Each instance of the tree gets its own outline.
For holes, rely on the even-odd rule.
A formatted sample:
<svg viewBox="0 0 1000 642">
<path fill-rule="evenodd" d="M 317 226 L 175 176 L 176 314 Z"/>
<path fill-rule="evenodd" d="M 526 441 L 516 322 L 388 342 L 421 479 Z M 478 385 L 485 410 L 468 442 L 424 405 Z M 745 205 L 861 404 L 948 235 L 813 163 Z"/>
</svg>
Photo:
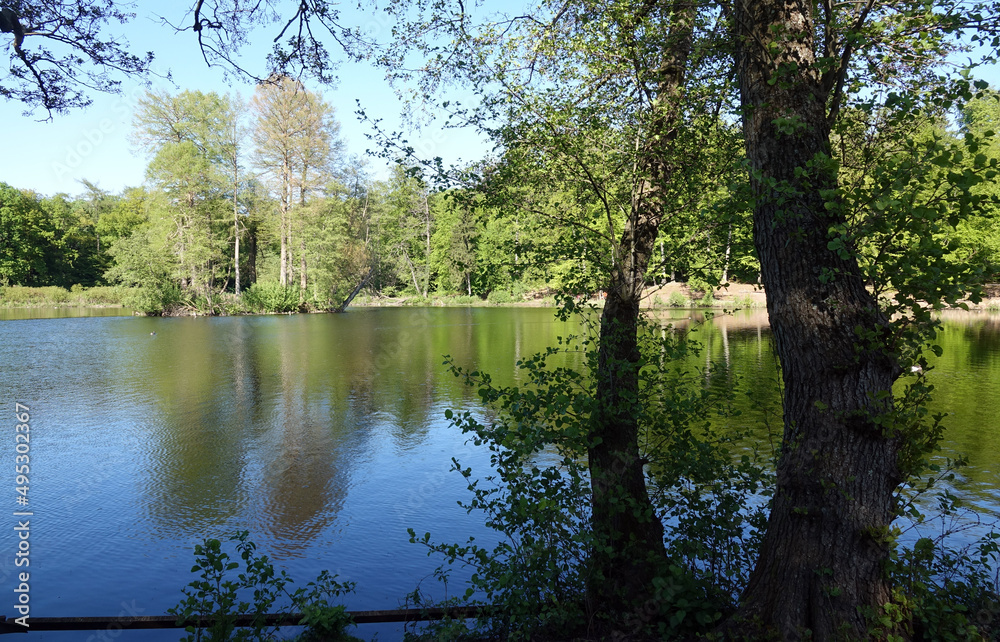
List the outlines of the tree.
<svg viewBox="0 0 1000 642">
<path fill-rule="evenodd" d="M 136 140 L 153 157 L 147 169 L 147 176 L 168 196 L 168 207 L 172 220 L 172 229 L 167 232 L 178 259 L 176 275 L 182 286 L 195 289 L 210 302 L 218 266 L 224 259 L 228 225 L 222 223 L 225 191 L 225 172 L 233 154 L 231 136 L 236 115 L 227 99 L 217 94 L 185 91 L 173 97 L 165 93 L 148 93 L 139 103 L 135 118 Z"/>
<path fill-rule="evenodd" d="M 428 18 L 399 29 L 399 34 L 419 34 L 414 42 L 401 35 L 400 43 L 427 55 L 420 86 L 425 95 L 456 75 L 484 96 L 482 108 L 456 112 L 456 117 L 492 135 L 502 158 L 482 179 L 488 207 L 517 207 L 561 231 L 553 249 L 574 260 L 575 286 L 592 287 L 593 281 L 608 294 L 601 317 L 593 410 L 586 428 L 586 452 L 591 486 L 590 529 L 593 540 L 587 565 L 587 602 L 595 613 L 608 620 L 629 619 L 655 591 L 655 580 L 667 567 L 663 525 L 649 498 L 639 444 L 638 388 L 642 360 L 638 344 L 639 308 L 659 229 L 670 225 L 681 239 L 712 222 L 703 219 L 702 196 L 717 173 L 714 155 L 702 153 L 719 130 L 705 114 L 717 114 L 711 92 L 703 89 L 717 64 L 711 15 L 701 14 L 694 2 L 667 1 L 608 5 L 588 2 L 542 3 L 532 12 L 512 18 L 501 16 L 477 24 L 459 7 L 437 7 Z M 447 35 L 453 46 L 444 56 L 438 42 Z M 671 255 L 683 253 L 684 241 L 670 248 Z M 719 146 L 721 156 L 734 156 Z"/>
<path fill-rule="evenodd" d="M 244 143 L 246 130 L 243 120 L 246 112 L 246 106 L 239 94 L 227 97 L 226 106 L 230 112 L 224 119 L 228 126 L 222 138 L 221 153 L 226 168 L 231 178 L 230 186 L 233 217 L 233 231 L 234 247 L 233 254 L 234 282 L 234 291 L 237 296 L 241 294 L 240 241 L 243 231 L 240 220 L 241 215 L 240 192 L 242 182 L 247 182 L 243 175 L 243 159 L 245 155 Z"/>
<path fill-rule="evenodd" d="M 434 227 L 434 221 L 430 204 L 430 191 L 421 180 L 413 176 L 413 172 L 401 165 L 395 165 L 387 189 L 385 219 L 383 223 L 384 238 L 390 255 L 394 260 L 399 281 L 411 283 L 417 296 L 427 297 L 432 280 L 431 245 Z"/>
<path fill-rule="evenodd" d="M 983 270 L 988 281 L 995 282 L 1000 274 L 1000 219 L 997 208 L 993 207 L 967 218 L 960 223 L 959 232 L 962 245 L 955 253 L 955 261 L 979 265 Z M 989 132 L 1000 132 L 1000 94 L 993 88 L 965 106 L 960 115 L 960 134 L 971 134 L 977 139 L 988 137 Z M 977 149 L 977 153 L 984 153 L 990 158 L 1000 159 L 1000 144 L 994 135 L 987 145 Z M 1000 192 L 995 183 L 991 182 L 980 186 L 978 192 L 996 197 Z M 968 158 L 975 158 L 976 154 L 967 149 Z"/>
<path fill-rule="evenodd" d="M 432 260 L 437 274 L 438 290 L 449 292 L 464 291 L 468 296 L 472 296 L 472 281 L 475 271 L 477 226 L 473 209 L 475 203 L 451 198 L 455 195 L 446 193 L 434 199 L 433 207 L 436 227 L 432 237 Z"/>
<path fill-rule="evenodd" d="M 967 282 L 947 291 L 920 291 L 902 275 L 895 275 L 898 305 L 885 310 L 865 286 L 869 276 L 860 263 L 856 235 L 847 243 L 844 236 L 854 205 L 842 187 L 831 143 L 831 130 L 844 110 L 848 84 L 907 88 L 912 81 L 943 85 L 927 71 L 948 47 L 943 38 L 953 21 L 941 7 L 901 2 L 831 5 L 799 2 L 735 0 L 731 16 L 749 170 L 754 199 L 754 236 L 784 388 L 784 436 L 770 518 L 758 561 L 743 595 L 738 617 L 743 627 L 759 627 L 785 639 L 799 639 L 809 632 L 814 639 L 867 638 L 872 619 L 893 597 L 885 567 L 891 543 L 890 528 L 896 509 L 894 492 L 913 471 L 914 440 L 894 413 L 892 386 L 912 356 L 902 325 L 889 321 L 892 310 L 921 318 L 917 298 L 936 305 L 944 299 L 953 303 Z M 959 185 L 959 211 L 967 209 L 969 182 L 959 174 L 947 178 Z M 900 50 L 909 64 L 885 75 L 882 55 L 895 57 Z M 914 101 L 895 101 L 890 93 L 888 107 L 907 114 Z"/>
<path fill-rule="evenodd" d="M 4 183 L 0 183 L 0 280 L 6 284 L 23 285 L 45 285 L 48 278 L 47 257 L 51 252 L 54 234 L 45 213 L 37 199 Z"/>
<path fill-rule="evenodd" d="M 298 190 L 298 205 L 304 205 L 309 193 L 322 187 L 330 177 L 339 143 L 337 135 L 339 125 L 333 117 L 332 109 L 320 97 L 306 89 L 301 83 L 286 76 L 276 76 L 259 85 L 251 101 L 251 110 L 256 118 L 252 133 L 255 148 L 254 163 L 268 177 L 279 204 L 279 218 L 280 258 L 279 281 L 282 286 L 288 285 L 292 268 L 292 235 L 294 230 L 299 238 L 300 278 L 300 291 L 304 297 L 307 278 L 306 254 L 304 249 L 306 231 L 299 222 L 294 226 L 292 211 Z"/>
</svg>

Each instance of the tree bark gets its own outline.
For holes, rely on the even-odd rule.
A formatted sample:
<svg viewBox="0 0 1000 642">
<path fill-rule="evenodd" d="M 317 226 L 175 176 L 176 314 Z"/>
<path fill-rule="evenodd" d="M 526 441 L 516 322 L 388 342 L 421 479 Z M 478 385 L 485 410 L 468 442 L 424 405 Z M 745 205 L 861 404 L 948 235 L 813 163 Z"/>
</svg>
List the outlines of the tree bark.
<svg viewBox="0 0 1000 642">
<path fill-rule="evenodd" d="M 828 229 L 844 220 L 835 166 L 831 161 L 827 107 L 834 87 L 815 67 L 813 4 L 778 0 L 736 0 L 734 20 L 737 67 L 743 110 L 743 123 L 755 201 L 753 230 L 776 350 L 780 360 L 785 393 L 783 450 L 777 467 L 777 486 L 759 560 L 751 575 L 735 620 L 737 628 L 758 627 L 785 640 L 867 638 L 869 623 L 862 611 L 873 613 L 891 597 L 883 571 L 889 548 L 882 536 L 893 519 L 893 492 L 902 479 L 897 463 L 899 443 L 875 421 L 891 408 L 891 387 L 900 370 L 888 347 L 889 322 L 865 287 L 856 257 L 828 250 Z"/>
<path fill-rule="evenodd" d="M 592 572 L 587 596 L 592 609 L 617 610 L 625 616 L 642 606 L 654 593 L 653 579 L 663 571 L 666 561 L 663 526 L 650 501 L 638 445 L 638 425 L 635 406 L 638 401 L 638 324 L 640 299 L 664 210 L 663 190 L 671 181 L 673 168 L 667 164 L 680 122 L 680 100 L 692 41 L 695 10 L 693 2 L 678 0 L 668 3 L 670 20 L 669 43 L 660 68 L 652 71 L 656 76 L 656 91 L 649 128 L 639 155 L 639 175 L 620 243 L 617 247 L 601 321 L 596 394 L 600 409 L 594 418 L 588 455 L 592 489 L 592 525 L 597 547 L 591 559 Z"/>
</svg>

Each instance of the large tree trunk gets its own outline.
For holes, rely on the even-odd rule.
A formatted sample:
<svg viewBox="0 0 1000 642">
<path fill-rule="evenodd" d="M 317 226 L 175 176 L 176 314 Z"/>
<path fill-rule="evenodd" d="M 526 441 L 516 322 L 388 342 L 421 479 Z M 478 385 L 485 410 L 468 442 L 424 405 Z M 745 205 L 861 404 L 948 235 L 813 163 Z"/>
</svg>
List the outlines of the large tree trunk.
<svg viewBox="0 0 1000 642">
<path fill-rule="evenodd" d="M 600 409 L 594 419 L 588 456 L 592 487 L 592 526 L 599 550 L 593 552 L 588 598 L 591 608 L 628 615 L 628 609 L 639 609 L 654 594 L 653 579 L 665 568 L 664 528 L 649 499 L 638 443 L 637 403 L 639 352 L 637 334 L 639 307 L 647 270 L 664 210 L 663 191 L 670 182 L 672 169 L 664 162 L 673 156 L 671 148 L 680 122 L 680 96 L 692 42 L 694 7 L 692 1 L 671 1 L 669 43 L 660 68 L 651 71 L 658 76 L 650 128 L 643 143 L 639 166 L 641 178 L 637 183 L 621 241 L 616 249 L 607 297 L 601 319 L 596 393 Z"/>
<path fill-rule="evenodd" d="M 883 568 L 889 551 L 883 536 L 893 517 L 893 492 L 902 478 L 897 464 L 898 442 L 875 420 L 891 408 L 891 386 L 900 371 L 888 348 L 888 321 L 866 288 L 855 257 L 828 250 L 828 231 L 845 217 L 838 197 L 836 169 L 832 162 L 826 108 L 834 85 L 815 68 L 812 4 L 779 0 L 737 0 L 735 18 L 737 61 L 751 179 L 755 195 L 754 240 L 759 257 L 772 330 L 784 381 L 784 437 L 771 513 L 757 565 L 751 575 L 736 620 L 738 627 L 762 627 L 784 640 L 866 638 L 869 625 L 862 608 L 877 609 L 891 599 Z"/>
</svg>

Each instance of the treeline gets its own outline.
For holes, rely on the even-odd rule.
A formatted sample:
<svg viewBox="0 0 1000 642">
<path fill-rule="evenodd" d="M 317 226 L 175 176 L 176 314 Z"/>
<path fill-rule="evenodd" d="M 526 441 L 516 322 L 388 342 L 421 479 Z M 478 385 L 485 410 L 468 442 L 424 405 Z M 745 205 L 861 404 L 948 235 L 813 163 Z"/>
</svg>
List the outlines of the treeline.
<svg viewBox="0 0 1000 642">
<path fill-rule="evenodd" d="M 0 285 L 83 287 L 127 285 L 126 306 L 149 313 L 193 309 L 209 314 L 267 310 L 336 309 L 361 290 L 372 296 L 458 295 L 504 301 L 543 289 L 593 293 L 603 288 L 607 272 L 594 259 L 592 232 L 601 222 L 576 220 L 560 212 L 588 212 L 588 204 L 564 182 L 557 191 L 545 185 L 504 184 L 505 164 L 532 162 L 507 156 L 502 163 L 474 168 L 476 188 L 435 189 L 416 168 L 398 164 L 388 180 L 372 180 L 358 159 L 345 157 L 332 107 L 296 80 L 275 78 L 259 86 L 248 103 L 236 96 L 196 92 L 150 93 L 141 101 L 135 117 L 134 141 L 148 157 L 147 184 L 112 195 L 85 181 L 81 195 L 41 196 L 0 183 Z M 724 177 L 740 171 L 742 141 L 735 134 L 713 137 L 717 155 L 729 163 L 716 192 L 703 197 L 684 220 L 662 228 L 647 277 L 652 284 L 682 279 L 700 291 L 726 281 L 757 282 L 758 268 L 750 235 L 749 198 Z M 963 219 L 949 246 L 954 260 L 977 267 L 985 280 L 996 279 L 1000 249 L 1000 227 L 990 211 Z M 931 122 L 920 136 L 947 140 L 992 129 L 1000 118 L 996 100 L 979 100 L 962 112 L 957 134 Z M 1000 148 L 969 150 L 970 154 L 1000 155 Z M 843 171 L 864 171 L 845 162 Z M 603 209 L 591 204 L 596 219 Z"/>
</svg>

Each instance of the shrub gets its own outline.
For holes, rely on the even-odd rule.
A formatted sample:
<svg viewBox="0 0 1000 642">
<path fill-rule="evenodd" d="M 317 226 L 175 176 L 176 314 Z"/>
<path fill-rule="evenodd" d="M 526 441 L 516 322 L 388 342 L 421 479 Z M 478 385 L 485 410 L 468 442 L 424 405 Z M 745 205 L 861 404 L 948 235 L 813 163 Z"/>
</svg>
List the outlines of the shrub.
<svg viewBox="0 0 1000 642">
<path fill-rule="evenodd" d="M 218 302 L 218 306 L 221 314 L 232 316 L 242 314 L 247 311 L 244 303 L 242 297 L 231 293 L 224 293 L 219 296 Z"/>
<path fill-rule="evenodd" d="M 120 288 L 112 286 L 96 286 L 89 288 L 82 288 L 79 292 L 78 300 L 81 304 L 96 305 L 122 305 L 123 293 Z"/>
<path fill-rule="evenodd" d="M 149 315 L 160 315 L 166 310 L 181 303 L 183 299 L 181 290 L 178 286 L 170 282 L 165 282 L 157 285 L 136 287 L 126 290 L 122 298 L 122 303 L 126 308 Z"/>
<path fill-rule="evenodd" d="M 689 290 L 692 294 L 699 293 L 703 296 L 706 292 L 710 292 L 714 291 L 713 285 L 703 277 L 699 276 L 692 276 L 686 283 Z"/>
<path fill-rule="evenodd" d="M 71 294 L 65 289 L 57 286 L 35 287 L 18 286 L 0 286 L 0 301 L 7 305 L 55 305 L 68 302 Z"/>
<path fill-rule="evenodd" d="M 740 309 L 747 309 L 759 307 L 759 306 L 755 299 L 749 294 L 735 295 L 732 301 L 733 307 Z"/>
<path fill-rule="evenodd" d="M 452 364 L 452 371 L 476 388 L 489 410 L 486 424 L 469 412 L 446 411 L 446 417 L 489 451 L 495 475 L 478 480 L 455 459 L 453 468 L 465 477 L 472 497 L 465 508 L 485 512 L 486 522 L 500 534 L 500 543 L 489 549 L 470 539 L 466 544 L 439 544 L 410 530 L 411 540 L 443 555 L 448 566 L 459 561 L 475 569 L 465 600 L 476 596 L 497 609 L 480 620 L 477 633 L 487 639 L 564 639 L 587 634 L 587 626 L 626 635 L 626 639 L 693 638 L 708 630 L 733 608 L 753 562 L 766 513 L 746 507 L 772 480 L 766 466 L 749 456 L 736 457 L 729 445 L 737 436 L 720 436 L 711 430 L 710 417 L 731 405 L 731 390 L 705 389 L 703 379 L 682 367 L 692 342 L 648 328 L 642 332 L 642 354 L 655 355 L 640 372 L 640 396 L 633 408 L 648 445 L 642 454 L 649 462 L 650 491 L 665 520 L 669 562 L 655 581 L 655 596 L 622 612 L 586 602 L 587 585 L 601 581 L 588 562 L 592 551 L 600 545 L 590 528 L 590 484 L 586 462 L 591 432 L 590 420 L 598 405 L 594 383 L 597 354 L 593 338 L 571 339 L 518 363 L 523 384 L 506 389 L 493 385 L 488 375 L 465 371 Z M 563 352 L 586 355 L 586 369 L 550 366 L 550 358 Z M 444 565 L 439 575 L 448 578 Z"/>
<path fill-rule="evenodd" d="M 487 299 L 488 302 L 493 305 L 503 305 L 513 303 L 515 300 L 511 293 L 506 290 L 493 290 L 488 294 Z"/>
<path fill-rule="evenodd" d="M 259 313 L 288 312 L 298 309 L 299 303 L 298 291 L 293 288 L 283 287 L 276 283 L 254 283 L 254 284 L 242 294 L 242 303 L 248 311 Z"/>
<path fill-rule="evenodd" d="M 308 626 L 302 640 L 330 640 L 351 639 L 343 631 L 354 623 L 342 605 L 332 605 L 331 599 L 353 591 L 355 585 L 350 582 L 340 583 L 325 570 L 305 587 L 290 591 L 292 580 L 285 571 L 276 571 L 267 556 L 257 554 L 255 545 L 249 538 L 249 531 L 239 531 L 228 540 L 236 543 L 236 551 L 243 562 L 233 560 L 217 539 L 209 539 L 195 546 L 196 563 L 191 570 L 200 577 L 183 589 L 184 599 L 176 606 L 167 611 L 181 622 L 201 617 L 213 617 L 212 623 L 203 628 L 188 625 L 186 641 L 272 640 L 280 626 L 266 624 L 264 616 L 270 613 L 303 613 L 302 625 Z M 237 616 L 245 613 L 253 617 L 250 626 L 237 631 L 235 624 Z M 244 598 L 253 595 L 252 602 Z"/>
<path fill-rule="evenodd" d="M 672 291 L 668 298 L 667 304 L 671 307 L 684 307 L 688 305 L 688 299 L 679 291 Z"/>
</svg>

